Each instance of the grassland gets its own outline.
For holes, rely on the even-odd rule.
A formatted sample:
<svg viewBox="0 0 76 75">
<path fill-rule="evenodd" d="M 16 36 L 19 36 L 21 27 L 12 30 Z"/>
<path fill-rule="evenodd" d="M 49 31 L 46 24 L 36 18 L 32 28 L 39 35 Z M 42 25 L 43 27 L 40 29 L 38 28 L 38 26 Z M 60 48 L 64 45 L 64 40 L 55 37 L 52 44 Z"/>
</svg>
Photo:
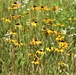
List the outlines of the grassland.
<svg viewBox="0 0 76 75">
<path fill-rule="evenodd" d="M 0 3 L 0 75 L 76 75 L 76 2 L 75 2 L 72 0 L 16 0 L 18 1 L 12 0 L 1 0 Z"/>
</svg>

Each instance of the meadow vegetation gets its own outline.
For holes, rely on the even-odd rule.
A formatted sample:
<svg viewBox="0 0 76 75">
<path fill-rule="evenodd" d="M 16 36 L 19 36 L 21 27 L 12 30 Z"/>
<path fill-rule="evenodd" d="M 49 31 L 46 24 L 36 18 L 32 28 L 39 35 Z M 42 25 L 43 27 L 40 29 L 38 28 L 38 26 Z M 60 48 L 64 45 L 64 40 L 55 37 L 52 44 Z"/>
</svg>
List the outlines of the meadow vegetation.
<svg viewBox="0 0 76 75">
<path fill-rule="evenodd" d="M 76 75 L 76 2 L 75 2 L 72 0 L 0 0 L 0 75 Z"/>
</svg>

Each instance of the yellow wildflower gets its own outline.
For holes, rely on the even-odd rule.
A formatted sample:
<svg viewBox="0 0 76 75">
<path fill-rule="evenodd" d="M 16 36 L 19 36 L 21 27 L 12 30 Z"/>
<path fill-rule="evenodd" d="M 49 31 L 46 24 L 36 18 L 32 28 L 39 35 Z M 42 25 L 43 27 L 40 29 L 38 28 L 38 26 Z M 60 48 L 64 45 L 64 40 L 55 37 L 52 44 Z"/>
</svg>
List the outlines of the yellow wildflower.
<svg viewBox="0 0 76 75">
<path fill-rule="evenodd" d="M 36 11 L 43 10 L 49 10 L 48 6 L 34 6 L 30 9 L 34 10 L 38 10 Z"/>
<path fill-rule="evenodd" d="M 71 56 L 71 53 L 68 53 L 65 55 L 70 56 Z"/>
<path fill-rule="evenodd" d="M 49 47 L 45 49 L 47 50 L 45 51 L 49 51 L 50 53 L 51 49 Z"/>
<path fill-rule="evenodd" d="M 46 53 L 41 50 L 38 50 L 35 52 L 41 55 L 44 55 Z"/>
<path fill-rule="evenodd" d="M 55 11 L 56 11 L 60 9 L 58 6 L 54 6 L 49 9 Z"/>
<path fill-rule="evenodd" d="M 9 19 L 5 19 L 5 22 L 10 23 L 11 21 Z"/>
<path fill-rule="evenodd" d="M 15 7 L 19 8 L 21 4 L 19 3 L 13 3 L 12 2 L 11 7 Z"/>
<path fill-rule="evenodd" d="M 64 26 L 64 24 L 57 23 L 52 26 Z"/>
<path fill-rule="evenodd" d="M 42 9 L 45 10 L 49 10 L 48 6 L 46 6 Z"/>
<path fill-rule="evenodd" d="M 41 6 L 41 10 L 49 10 L 48 6 Z"/>
<path fill-rule="evenodd" d="M 8 23 L 12 22 L 8 19 L 3 17 L 2 19 L 1 17 L 1 20 L 7 22 Z"/>
<path fill-rule="evenodd" d="M 17 19 L 17 16 L 13 15 L 10 15 L 11 18 L 16 19 Z"/>
<path fill-rule="evenodd" d="M 51 19 L 45 18 L 45 20 L 44 18 L 42 22 L 47 23 L 51 23 L 55 21 L 55 19 Z"/>
<path fill-rule="evenodd" d="M 0 19 L 3 21 L 5 21 L 7 19 L 4 17 Z"/>
<path fill-rule="evenodd" d="M 72 17 L 72 18 L 67 19 L 69 20 L 76 21 L 76 18 Z"/>
<path fill-rule="evenodd" d="M 43 34 L 47 34 L 47 28 L 42 28 L 41 30 Z"/>
<path fill-rule="evenodd" d="M 9 43 L 13 43 L 17 42 L 17 40 L 11 39 L 7 39 L 9 40 L 5 40 Z"/>
<path fill-rule="evenodd" d="M 63 42 L 58 42 L 59 48 L 67 48 L 68 46 L 67 42 L 61 41 Z"/>
<path fill-rule="evenodd" d="M 34 38 L 33 38 L 31 42 L 30 40 L 30 45 L 35 45 L 36 44 Z"/>
<path fill-rule="evenodd" d="M 17 17 L 18 19 L 23 18 L 25 17 L 21 15 L 17 15 Z"/>
<path fill-rule="evenodd" d="M 38 40 L 33 38 L 31 42 L 30 40 L 30 45 L 38 45 L 42 43 L 42 42 Z"/>
<path fill-rule="evenodd" d="M 8 10 L 15 10 L 19 8 L 16 7 L 8 7 Z"/>
<path fill-rule="evenodd" d="M 57 31 L 53 30 L 52 29 L 52 34 L 57 35 L 59 33 Z"/>
<path fill-rule="evenodd" d="M 55 51 L 59 53 L 63 53 L 64 51 L 64 49 L 62 48 L 55 48 Z"/>
<path fill-rule="evenodd" d="M 39 59 L 40 58 L 34 58 L 34 61 L 33 59 L 32 64 L 39 65 L 40 64 Z"/>
<path fill-rule="evenodd" d="M 49 52 L 55 49 L 53 48 L 55 47 L 48 47 L 47 46 L 46 51 L 50 51 Z"/>
<path fill-rule="evenodd" d="M 38 22 L 36 21 L 34 22 L 32 22 L 31 25 L 35 27 L 37 26 Z"/>
<path fill-rule="evenodd" d="M 38 11 L 42 9 L 41 8 L 40 6 L 34 6 L 30 9 Z"/>
<path fill-rule="evenodd" d="M 17 40 L 12 39 L 11 42 L 13 43 L 17 42 Z"/>
<path fill-rule="evenodd" d="M 59 64 L 57 65 L 64 65 L 65 63 L 61 61 L 57 63 Z"/>
<path fill-rule="evenodd" d="M 21 5 L 20 3 L 12 3 L 10 7 L 8 7 L 8 10 L 18 9 Z"/>
<path fill-rule="evenodd" d="M 43 43 L 41 41 L 37 40 L 35 40 L 35 41 L 37 45 Z"/>
<path fill-rule="evenodd" d="M 29 58 L 30 57 L 35 55 L 31 53 L 28 53 Z"/>
<path fill-rule="evenodd" d="M 11 35 L 15 35 L 17 33 L 14 31 L 10 31 L 9 34 Z"/>
<path fill-rule="evenodd" d="M 34 10 L 36 9 L 34 8 L 38 7 L 34 5 L 31 9 Z"/>
<path fill-rule="evenodd" d="M 15 15 L 17 16 L 13 15 L 10 15 L 11 18 L 16 20 L 17 19 L 24 18 L 24 16 L 20 15 Z"/>
<path fill-rule="evenodd" d="M 57 35 L 59 36 L 56 37 L 56 41 L 60 41 L 64 39 L 64 36 Z"/>
<path fill-rule="evenodd" d="M 54 34 L 57 35 L 59 33 L 57 31 L 48 29 L 47 28 L 43 28 L 40 30 L 44 33 L 43 34 L 49 35 L 49 36 Z"/>
<path fill-rule="evenodd" d="M 52 30 L 47 29 L 47 33 L 48 35 L 52 35 Z"/>
<path fill-rule="evenodd" d="M 15 26 L 15 28 L 21 28 L 23 26 L 19 23 L 18 22 Z"/>
<path fill-rule="evenodd" d="M 25 12 L 25 11 L 22 13 L 27 14 L 31 14 L 29 12 Z"/>
<path fill-rule="evenodd" d="M 23 43 L 19 42 L 14 42 L 14 45 L 17 46 L 23 46 Z"/>
</svg>

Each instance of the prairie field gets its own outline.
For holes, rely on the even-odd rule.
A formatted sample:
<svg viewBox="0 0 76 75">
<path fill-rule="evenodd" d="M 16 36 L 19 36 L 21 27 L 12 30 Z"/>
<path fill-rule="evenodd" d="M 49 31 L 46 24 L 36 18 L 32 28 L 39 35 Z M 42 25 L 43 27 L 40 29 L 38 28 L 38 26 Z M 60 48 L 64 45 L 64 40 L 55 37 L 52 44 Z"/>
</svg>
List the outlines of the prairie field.
<svg viewBox="0 0 76 75">
<path fill-rule="evenodd" d="M 76 75 L 76 1 L 74 0 L 0 0 L 0 75 Z"/>
</svg>

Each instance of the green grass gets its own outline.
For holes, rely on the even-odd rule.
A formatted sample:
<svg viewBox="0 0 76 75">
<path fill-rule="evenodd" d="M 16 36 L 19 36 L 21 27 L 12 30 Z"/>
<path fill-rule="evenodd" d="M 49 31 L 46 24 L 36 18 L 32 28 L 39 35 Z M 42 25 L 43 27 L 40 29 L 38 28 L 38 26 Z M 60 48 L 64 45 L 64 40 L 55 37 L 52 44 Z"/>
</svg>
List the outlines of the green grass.
<svg viewBox="0 0 76 75">
<path fill-rule="evenodd" d="M 28 0 L 28 3 L 26 4 L 21 0 L 17 0 L 22 4 L 17 9 L 13 9 L 13 8 L 16 4 L 15 3 L 12 7 L 12 10 L 8 10 L 8 8 L 12 6 L 10 5 L 16 1 L 14 0 L 3 0 L 1 1 L 0 2 L 0 75 L 76 75 L 76 3 L 73 3 L 73 0 Z M 26 14 L 24 13 L 22 12 L 26 12 Z M 4 19 L 4 20 L 1 19 L 5 18 Z M 58 7 L 59 9 L 56 8 Z M 46 10 L 45 8 L 46 6 Z"/>
</svg>

